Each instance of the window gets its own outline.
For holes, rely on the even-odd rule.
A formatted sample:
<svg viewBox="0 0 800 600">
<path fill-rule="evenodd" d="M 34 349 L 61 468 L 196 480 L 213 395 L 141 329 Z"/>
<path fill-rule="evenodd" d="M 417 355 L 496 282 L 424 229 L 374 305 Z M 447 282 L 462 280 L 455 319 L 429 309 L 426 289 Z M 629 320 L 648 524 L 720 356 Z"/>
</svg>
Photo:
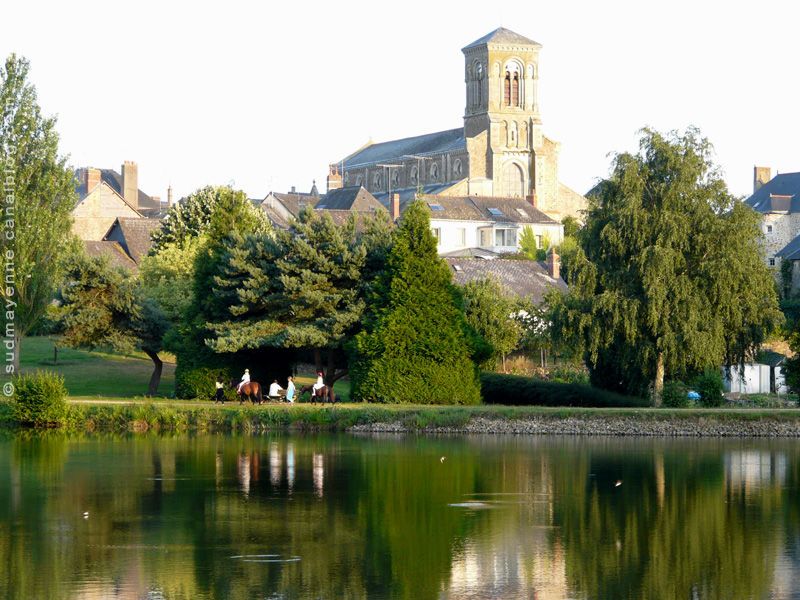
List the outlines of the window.
<svg viewBox="0 0 800 600">
<path fill-rule="evenodd" d="M 536 235 L 536 245 L 537 249 L 542 249 L 543 247 L 543 236 L 541 235 Z"/>
<path fill-rule="evenodd" d="M 528 218 L 529 216 L 527 212 L 524 209 L 520 208 L 516 208 L 517 213 L 522 217 L 524 218 Z"/>
<path fill-rule="evenodd" d="M 507 70 L 505 74 L 504 85 L 504 104 L 509 107 L 511 103 L 511 75 Z"/>
<path fill-rule="evenodd" d="M 775 258 L 769 258 L 769 266 L 775 266 L 776 263 Z"/>
<path fill-rule="evenodd" d="M 462 247 L 466 246 L 466 228 L 457 228 L 456 231 L 456 236 L 457 244 Z"/>
<path fill-rule="evenodd" d="M 443 211 L 444 207 L 440 204 L 436 203 L 428 203 L 429 208 L 433 211 Z"/>
<path fill-rule="evenodd" d="M 413 166 L 410 171 L 409 180 L 412 185 L 416 185 L 418 178 L 418 170 L 416 166 Z"/>
<path fill-rule="evenodd" d="M 495 208 L 491 207 L 487 209 L 490 214 L 491 215 L 496 217 L 501 216 L 499 217 L 504 216 L 502 211 L 499 208 Z"/>
<path fill-rule="evenodd" d="M 487 228 L 480 230 L 480 247 L 492 247 L 492 230 Z"/>
<path fill-rule="evenodd" d="M 512 229 L 495 229 L 495 246 L 516 246 L 516 231 Z"/>
<path fill-rule="evenodd" d="M 456 159 L 453 164 L 453 173 L 455 177 L 457 177 L 461 176 L 462 172 L 462 164 L 460 159 Z"/>
<path fill-rule="evenodd" d="M 381 173 L 378 172 L 373 175 L 373 185 L 375 189 L 380 189 L 382 184 L 382 178 Z"/>
<path fill-rule="evenodd" d="M 399 171 L 395 170 L 392 173 L 391 179 L 392 185 L 396 187 L 399 185 L 399 181 L 400 177 Z"/>
<path fill-rule="evenodd" d="M 437 242 L 437 245 L 441 245 L 441 228 L 431 228 L 431 231 L 433 235 Z"/>
<path fill-rule="evenodd" d="M 430 172 L 430 177 L 432 181 L 437 181 L 439 176 L 439 165 L 434 163 L 431 167 Z"/>
<path fill-rule="evenodd" d="M 519 73 L 514 72 L 511 83 L 511 106 L 519 106 Z"/>
<path fill-rule="evenodd" d="M 766 232 L 768 233 L 772 233 L 773 229 L 773 226 L 771 225 L 767 225 L 766 228 Z"/>
</svg>

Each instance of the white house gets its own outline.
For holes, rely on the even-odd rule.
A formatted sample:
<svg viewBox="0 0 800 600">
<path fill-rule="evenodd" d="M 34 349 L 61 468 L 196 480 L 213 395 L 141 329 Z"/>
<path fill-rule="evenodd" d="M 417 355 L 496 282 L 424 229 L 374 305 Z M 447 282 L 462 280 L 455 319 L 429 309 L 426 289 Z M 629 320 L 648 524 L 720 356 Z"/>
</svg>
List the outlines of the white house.
<svg viewBox="0 0 800 600">
<path fill-rule="evenodd" d="M 561 242 L 563 238 L 563 225 L 549 217 L 522 198 L 506 198 L 471 196 L 456 197 L 434 196 L 423 196 L 422 200 L 426 203 L 430 211 L 430 227 L 438 242 L 439 255 L 458 256 L 474 256 L 482 253 L 503 254 L 518 252 L 520 248 L 520 239 L 524 230 L 530 228 L 539 248 L 546 249 Z"/>
</svg>

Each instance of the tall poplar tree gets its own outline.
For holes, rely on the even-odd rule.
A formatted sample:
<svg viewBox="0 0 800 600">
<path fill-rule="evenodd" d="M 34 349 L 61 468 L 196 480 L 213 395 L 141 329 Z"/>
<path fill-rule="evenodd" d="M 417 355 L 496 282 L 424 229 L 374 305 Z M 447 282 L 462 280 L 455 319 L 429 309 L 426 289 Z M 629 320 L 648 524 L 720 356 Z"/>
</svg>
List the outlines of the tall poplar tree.
<svg viewBox="0 0 800 600">
<path fill-rule="evenodd" d="M 707 368 L 743 364 L 780 321 L 774 282 L 762 259 L 758 215 L 732 197 L 711 158 L 712 146 L 696 129 L 666 135 L 647 129 L 642 132 L 638 154 L 623 153 L 616 156 L 611 177 L 601 185 L 579 237 L 580 247 L 571 270 L 571 289 L 565 297 L 555 300 L 554 319 L 556 333 L 584 347 L 593 384 L 629 393 L 643 394 L 649 386 L 658 406 L 665 377 L 676 378 Z"/>
<path fill-rule="evenodd" d="M 361 400 L 384 402 L 408 402 L 438 404 L 474 404 L 480 402 L 480 390 L 475 366 L 470 357 L 475 350 L 462 308 L 460 295 L 454 286 L 448 266 L 437 255 L 436 242 L 431 232 L 428 210 L 423 202 L 414 202 L 408 207 L 395 231 L 384 274 L 372 292 L 369 318 L 365 320 L 367 329 L 357 335 L 352 345 L 351 378 L 354 397 Z"/>
<path fill-rule="evenodd" d="M 3 284 L 1 288 L 4 345 L 7 361 L 3 371 L 9 375 L 18 373 L 22 337 L 32 329 L 42 317 L 59 284 L 65 267 L 65 258 L 71 250 L 71 212 L 75 205 L 75 187 L 72 171 L 66 166 L 66 157 L 59 154 L 55 117 L 44 116 L 37 102 L 36 89 L 28 82 L 29 62 L 12 54 L 6 60 L 0 74 L 0 173 L 3 182 L 2 227 L 0 234 L 0 249 L 3 262 Z"/>
</svg>

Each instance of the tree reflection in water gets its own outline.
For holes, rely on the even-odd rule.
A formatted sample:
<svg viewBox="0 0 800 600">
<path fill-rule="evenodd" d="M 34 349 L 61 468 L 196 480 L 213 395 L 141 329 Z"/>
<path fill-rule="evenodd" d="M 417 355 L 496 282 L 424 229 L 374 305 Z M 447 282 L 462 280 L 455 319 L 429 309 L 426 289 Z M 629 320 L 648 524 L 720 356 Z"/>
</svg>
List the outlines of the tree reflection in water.
<svg viewBox="0 0 800 600">
<path fill-rule="evenodd" d="M 333 436 L 67 436 L 53 432 L 0 437 L 0 468 L 6 475 L 0 484 L 0 596 L 8 598 L 248 598 L 255 597 L 298 598 L 735 598 L 791 597 L 800 582 L 797 560 L 800 535 L 800 452 L 792 441 L 668 440 L 509 437 Z"/>
</svg>

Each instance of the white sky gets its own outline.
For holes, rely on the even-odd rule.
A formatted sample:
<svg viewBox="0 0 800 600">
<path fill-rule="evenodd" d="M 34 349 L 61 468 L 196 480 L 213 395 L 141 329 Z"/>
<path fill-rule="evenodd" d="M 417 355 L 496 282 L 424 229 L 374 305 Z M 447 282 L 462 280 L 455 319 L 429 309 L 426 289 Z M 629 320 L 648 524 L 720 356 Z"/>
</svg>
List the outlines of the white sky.
<svg viewBox="0 0 800 600">
<path fill-rule="evenodd" d="M 369 141 L 382 141 L 462 126 L 464 95 L 462 47 L 501 25 L 544 44 L 540 60 L 540 97 L 545 134 L 562 143 L 559 179 L 583 194 L 609 170 L 609 152 L 634 149 L 637 129 L 647 125 L 663 130 L 698 125 L 714 145 L 731 191 L 745 196 L 751 192 L 753 164 L 758 163 L 783 172 L 800 170 L 797 156 L 800 49 L 797 33 L 800 2 L 763 0 L 759 3 L 697 0 L 649 1 L 405 1 L 400 3 L 279 1 L 271 2 L 112 2 L 15 0 L 0 7 L 0 56 L 15 52 L 29 58 L 44 113 L 58 115 L 62 146 L 74 165 L 118 168 L 124 159 L 139 162 L 140 188 L 164 199 L 170 181 L 178 198 L 206 184 L 233 183 L 253 197 L 263 197 L 268 190 L 310 189 L 313 178 L 323 192 L 328 166 Z"/>
</svg>

